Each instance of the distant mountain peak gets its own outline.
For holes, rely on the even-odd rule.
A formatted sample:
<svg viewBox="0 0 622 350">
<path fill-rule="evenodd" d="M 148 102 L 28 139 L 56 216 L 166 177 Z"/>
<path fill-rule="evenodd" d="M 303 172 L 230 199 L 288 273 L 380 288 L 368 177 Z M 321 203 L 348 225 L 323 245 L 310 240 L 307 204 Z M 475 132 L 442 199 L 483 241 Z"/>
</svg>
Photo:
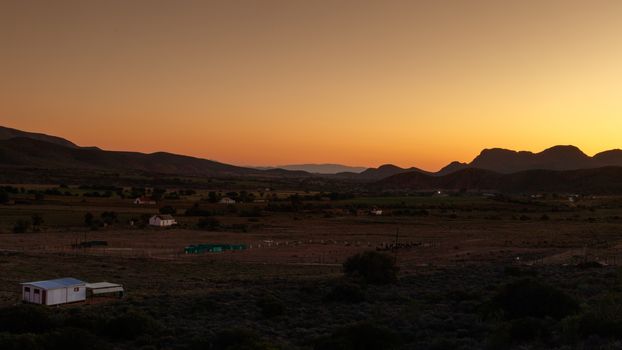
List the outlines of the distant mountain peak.
<svg viewBox="0 0 622 350">
<path fill-rule="evenodd" d="M 540 155 L 551 154 L 571 156 L 588 157 L 584 152 L 577 147 L 572 145 L 558 145 L 548 148 L 538 154 L 542 154 Z"/>
<path fill-rule="evenodd" d="M 402 170 L 404 169 L 393 164 L 384 164 L 382 165 L 381 165 L 376 168 L 377 170 L 381 170 L 398 169 Z"/>
<path fill-rule="evenodd" d="M 587 155 L 577 147 L 572 145 L 556 145 L 537 153 L 526 151 L 517 151 L 501 148 L 489 148 L 482 150 L 478 156 L 471 162 L 467 164 L 453 162 L 439 171 L 439 175 L 446 174 L 469 167 L 490 170 L 501 173 L 510 173 L 535 169 L 558 170 L 570 170 L 590 168 L 605 166 L 622 166 L 622 152 L 609 151 L 603 152 L 593 157 Z"/>
<path fill-rule="evenodd" d="M 11 128 L 0 126 L 0 140 L 8 140 L 14 138 L 27 138 L 51 143 L 67 147 L 78 148 L 79 146 L 70 141 L 60 137 L 47 135 L 48 134 L 39 133 L 27 132 Z"/>
<path fill-rule="evenodd" d="M 347 172 L 357 174 L 362 172 L 368 168 L 364 167 L 343 165 L 341 164 L 323 163 L 319 164 L 313 163 L 307 163 L 305 164 L 294 164 L 271 166 L 255 166 L 251 168 L 266 170 L 273 169 L 283 169 L 293 171 L 304 171 L 309 173 L 322 174 L 335 174 Z"/>
<path fill-rule="evenodd" d="M 440 175 L 444 175 L 452 173 L 456 171 L 464 169 L 469 167 L 469 165 L 470 164 L 457 161 L 454 161 L 449 164 L 441 169 L 435 174 Z"/>
</svg>

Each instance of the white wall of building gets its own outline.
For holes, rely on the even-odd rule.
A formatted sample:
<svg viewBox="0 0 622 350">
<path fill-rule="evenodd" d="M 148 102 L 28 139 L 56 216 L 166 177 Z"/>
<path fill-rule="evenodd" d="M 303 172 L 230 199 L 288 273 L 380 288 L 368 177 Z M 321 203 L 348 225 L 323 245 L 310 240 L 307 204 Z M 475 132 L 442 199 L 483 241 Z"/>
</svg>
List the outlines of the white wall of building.
<svg viewBox="0 0 622 350">
<path fill-rule="evenodd" d="M 86 300 L 86 287 L 84 286 L 66 287 L 47 290 L 30 285 L 22 285 L 22 300 L 29 303 L 42 304 L 45 300 L 45 305 L 55 305 L 82 301 Z"/>
</svg>

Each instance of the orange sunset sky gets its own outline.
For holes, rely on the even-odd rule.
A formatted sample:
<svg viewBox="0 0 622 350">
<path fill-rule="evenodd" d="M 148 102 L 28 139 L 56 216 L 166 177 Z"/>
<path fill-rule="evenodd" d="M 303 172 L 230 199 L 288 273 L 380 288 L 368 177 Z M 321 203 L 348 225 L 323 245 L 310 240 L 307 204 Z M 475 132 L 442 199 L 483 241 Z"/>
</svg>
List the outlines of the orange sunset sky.
<svg viewBox="0 0 622 350">
<path fill-rule="evenodd" d="M 329 162 L 368 166 L 390 163 L 435 170 L 453 160 L 470 161 L 482 148 L 499 147 L 536 151 L 558 144 L 575 144 L 591 155 L 602 150 L 622 147 L 622 1 L 528 0 L 399 1 L 249 0 L 198 1 L 182 0 L 101 0 L 57 1 L 0 0 L 0 125 L 62 136 L 84 146 L 95 145 L 111 150 L 166 151 L 197 156 L 240 165 L 264 165 Z"/>
</svg>

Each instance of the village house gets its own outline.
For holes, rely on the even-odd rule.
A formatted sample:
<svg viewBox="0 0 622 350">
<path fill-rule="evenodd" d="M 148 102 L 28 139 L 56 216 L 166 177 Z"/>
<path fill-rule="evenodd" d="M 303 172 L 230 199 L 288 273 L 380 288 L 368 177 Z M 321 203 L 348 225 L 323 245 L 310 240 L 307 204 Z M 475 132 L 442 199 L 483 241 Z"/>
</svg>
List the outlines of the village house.
<svg viewBox="0 0 622 350">
<path fill-rule="evenodd" d="M 383 214 L 383 210 L 379 208 L 373 208 L 370 212 L 371 215 L 375 215 L 379 216 Z"/>
<path fill-rule="evenodd" d="M 144 196 L 140 196 L 142 197 L 139 197 L 134 200 L 134 204 L 139 205 L 155 205 L 156 203 L 156 202 L 153 198 Z"/>
<path fill-rule="evenodd" d="M 157 215 L 153 215 L 149 220 L 149 225 L 154 226 L 162 227 L 166 227 L 171 226 L 177 224 L 176 220 L 170 215 L 159 214 Z"/>
<path fill-rule="evenodd" d="M 236 202 L 236 201 L 228 197 L 223 197 L 220 201 L 221 204 L 235 204 Z"/>
</svg>

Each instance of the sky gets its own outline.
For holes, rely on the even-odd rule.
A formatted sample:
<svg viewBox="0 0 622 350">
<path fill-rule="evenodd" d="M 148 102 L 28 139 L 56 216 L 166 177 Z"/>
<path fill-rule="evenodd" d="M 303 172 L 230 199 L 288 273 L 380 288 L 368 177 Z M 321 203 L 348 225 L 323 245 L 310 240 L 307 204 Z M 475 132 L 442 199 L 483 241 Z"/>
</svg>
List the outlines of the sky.
<svg viewBox="0 0 622 350">
<path fill-rule="evenodd" d="M 109 150 L 169 151 L 240 165 L 270 165 L 294 163 L 338 163 L 373 167 L 386 163 L 436 170 L 453 160 L 470 161 L 484 148 L 499 147 L 536 152 L 557 144 L 574 144 L 589 154 L 622 146 L 622 1 L 576 0 L 432 0 L 428 1 L 354 0 L 226 0 L 218 1 L 166 0 L 53 0 L 0 0 L 0 125 L 61 136 L 85 146 L 95 145 Z"/>
</svg>

